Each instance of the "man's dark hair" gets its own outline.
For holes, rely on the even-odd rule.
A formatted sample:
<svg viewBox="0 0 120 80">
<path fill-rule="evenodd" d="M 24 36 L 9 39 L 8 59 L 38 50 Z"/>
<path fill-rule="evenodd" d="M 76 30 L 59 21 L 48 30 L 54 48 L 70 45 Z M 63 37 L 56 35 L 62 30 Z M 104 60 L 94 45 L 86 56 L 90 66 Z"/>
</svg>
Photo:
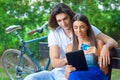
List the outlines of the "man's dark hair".
<svg viewBox="0 0 120 80">
<path fill-rule="evenodd" d="M 72 19 L 75 14 L 71 9 L 70 7 L 63 3 L 58 3 L 57 6 L 56 4 L 52 10 L 49 20 L 49 25 L 52 29 L 56 29 L 54 28 L 58 27 L 58 24 L 56 20 L 56 15 L 62 13 L 68 14 L 69 15 L 71 20 L 72 20 Z"/>
</svg>

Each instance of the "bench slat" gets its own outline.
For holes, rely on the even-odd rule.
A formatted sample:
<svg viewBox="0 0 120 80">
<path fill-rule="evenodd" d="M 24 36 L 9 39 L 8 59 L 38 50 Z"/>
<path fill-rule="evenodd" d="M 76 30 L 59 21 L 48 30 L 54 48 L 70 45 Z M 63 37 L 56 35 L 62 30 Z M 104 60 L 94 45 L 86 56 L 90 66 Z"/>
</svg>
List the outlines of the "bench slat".
<svg viewBox="0 0 120 80">
<path fill-rule="evenodd" d="M 115 57 L 120 58 L 120 48 L 114 48 L 110 50 L 110 55 L 111 57 Z"/>
<path fill-rule="evenodd" d="M 42 58 L 49 58 L 49 50 L 48 43 L 46 42 L 39 42 L 39 57 Z"/>
<path fill-rule="evenodd" d="M 120 58 L 118 59 L 112 59 L 111 62 L 111 67 L 116 69 L 120 69 Z"/>
<path fill-rule="evenodd" d="M 111 63 L 111 67 L 113 68 L 120 69 L 120 48 L 114 48 L 110 50 Z"/>
<path fill-rule="evenodd" d="M 110 50 L 110 61 L 111 61 L 109 66 L 108 73 L 108 80 L 111 80 L 111 73 L 113 68 L 118 69 L 120 69 L 120 48 L 114 48 Z"/>
</svg>

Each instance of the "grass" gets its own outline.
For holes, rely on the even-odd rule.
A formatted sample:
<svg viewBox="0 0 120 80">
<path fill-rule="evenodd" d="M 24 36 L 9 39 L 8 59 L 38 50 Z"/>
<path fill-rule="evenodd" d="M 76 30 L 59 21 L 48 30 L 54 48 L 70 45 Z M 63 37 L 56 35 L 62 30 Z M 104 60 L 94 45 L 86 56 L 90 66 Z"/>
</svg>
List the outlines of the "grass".
<svg viewBox="0 0 120 80">
<path fill-rule="evenodd" d="M 0 80 L 9 80 L 8 76 L 5 74 L 3 68 L 0 68 Z"/>
<path fill-rule="evenodd" d="M 112 76 L 111 80 L 120 80 L 120 68 L 119 70 L 115 69 L 114 68 L 112 72 Z M 0 80 L 9 80 L 8 76 L 5 74 L 3 68 L 0 68 Z"/>
<path fill-rule="evenodd" d="M 112 75 L 111 80 L 120 80 L 120 69 L 113 69 L 112 71 Z"/>
</svg>

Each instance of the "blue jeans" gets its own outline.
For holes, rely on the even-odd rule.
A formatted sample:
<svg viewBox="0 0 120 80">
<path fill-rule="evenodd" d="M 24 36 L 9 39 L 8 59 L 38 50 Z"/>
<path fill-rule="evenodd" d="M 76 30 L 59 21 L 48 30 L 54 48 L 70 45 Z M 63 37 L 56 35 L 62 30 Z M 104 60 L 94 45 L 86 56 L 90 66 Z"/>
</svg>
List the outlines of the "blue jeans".
<svg viewBox="0 0 120 80">
<path fill-rule="evenodd" d="M 69 80 L 108 80 L 108 75 L 106 75 L 101 71 L 99 67 L 88 67 L 88 71 L 75 71 L 71 72 L 69 76 Z"/>
<path fill-rule="evenodd" d="M 24 80 L 67 80 L 64 75 L 64 70 L 53 69 L 52 71 L 43 71 L 36 73 L 31 74 L 27 76 Z"/>
</svg>

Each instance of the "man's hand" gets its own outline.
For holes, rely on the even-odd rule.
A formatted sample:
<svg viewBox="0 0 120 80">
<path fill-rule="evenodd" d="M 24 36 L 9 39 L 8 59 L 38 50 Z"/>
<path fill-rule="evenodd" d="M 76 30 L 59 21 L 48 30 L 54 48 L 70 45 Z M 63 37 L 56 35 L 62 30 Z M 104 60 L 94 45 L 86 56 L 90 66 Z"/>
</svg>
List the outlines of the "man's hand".
<svg viewBox="0 0 120 80">
<path fill-rule="evenodd" d="M 108 65 L 109 63 L 110 65 L 110 55 L 109 48 L 105 45 L 104 45 L 101 50 L 99 59 L 99 63 L 100 67 L 107 67 Z"/>
</svg>

